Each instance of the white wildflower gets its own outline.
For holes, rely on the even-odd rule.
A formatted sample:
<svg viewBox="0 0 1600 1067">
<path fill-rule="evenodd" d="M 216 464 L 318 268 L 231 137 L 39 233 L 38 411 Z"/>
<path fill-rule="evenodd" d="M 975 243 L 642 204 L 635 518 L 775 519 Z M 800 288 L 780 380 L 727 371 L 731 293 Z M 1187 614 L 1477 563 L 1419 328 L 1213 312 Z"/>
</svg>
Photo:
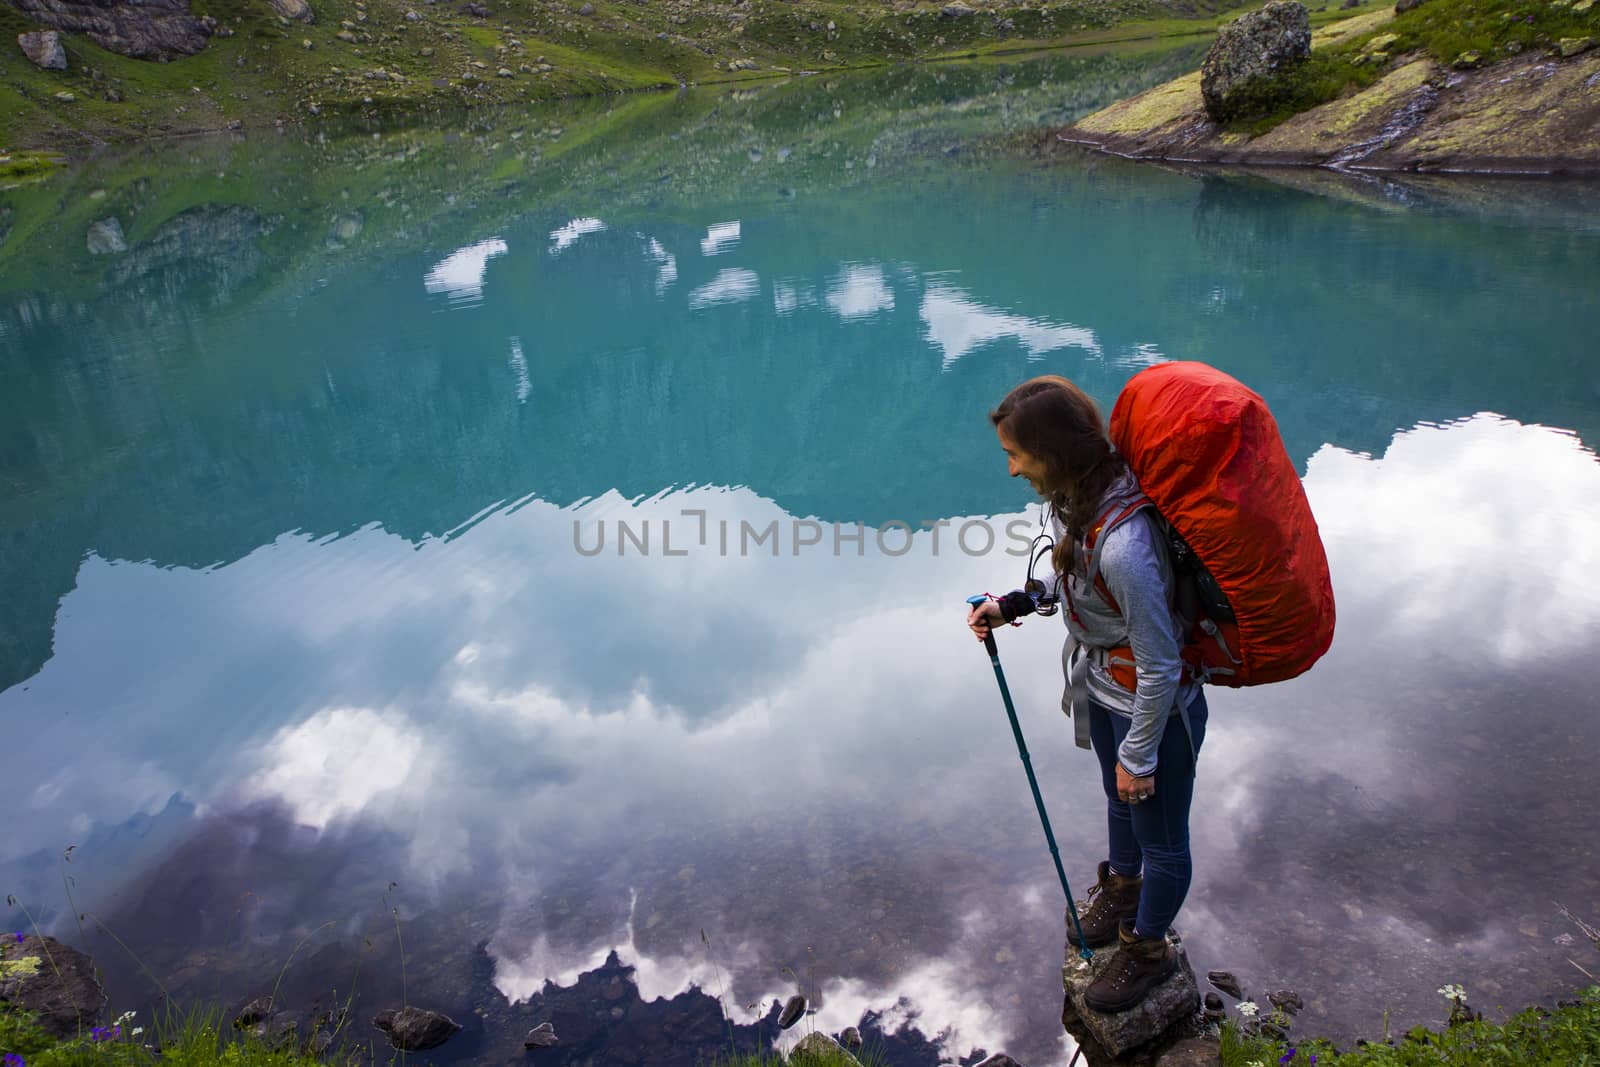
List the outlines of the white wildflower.
<svg viewBox="0 0 1600 1067">
<path fill-rule="evenodd" d="M 1463 987 L 1457 984 L 1447 984 L 1438 989 L 1439 994 L 1454 1002 L 1459 1002 L 1464 1001 L 1466 997 L 1466 993 Z"/>
<path fill-rule="evenodd" d="M 118 1026 L 128 1022 L 136 1017 L 136 1011 L 130 1010 L 125 1012 L 116 1019 L 113 1025 Z"/>
<path fill-rule="evenodd" d="M 1236 1006 L 1240 1016 L 1253 1017 L 1258 1014 L 1258 1006 L 1252 1001 L 1242 1001 Z"/>
<path fill-rule="evenodd" d="M 144 1027 L 133 1027 L 131 1031 L 131 1036 L 136 1037 L 142 1034 L 144 1031 Z"/>
</svg>

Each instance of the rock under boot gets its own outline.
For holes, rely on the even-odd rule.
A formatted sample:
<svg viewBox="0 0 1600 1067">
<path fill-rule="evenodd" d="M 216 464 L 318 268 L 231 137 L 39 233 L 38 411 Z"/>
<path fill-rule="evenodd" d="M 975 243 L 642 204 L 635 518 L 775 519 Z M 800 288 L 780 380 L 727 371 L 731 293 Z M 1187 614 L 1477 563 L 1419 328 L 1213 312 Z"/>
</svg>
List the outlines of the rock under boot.
<svg viewBox="0 0 1600 1067">
<path fill-rule="evenodd" d="M 1136 917 L 1142 883 L 1141 876 L 1123 876 L 1112 872 L 1108 861 L 1101 861 L 1097 869 L 1098 881 L 1088 891 L 1088 905 L 1079 917 L 1084 940 L 1090 948 L 1108 944 L 1116 939 L 1120 923 L 1124 919 L 1132 920 Z M 1075 947 L 1081 947 L 1077 932 L 1069 918 L 1067 925 L 1067 941 Z"/>
<path fill-rule="evenodd" d="M 1178 959 L 1164 936 L 1155 938 L 1138 938 L 1133 931 L 1132 919 L 1123 922 L 1119 929 L 1120 949 L 1097 979 L 1084 992 L 1083 998 L 1086 1006 L 1099 1013 L 1108 1014 L 1128 1010 L 1141 1002 L 1152 989 L 1178 969 Z"/>
</svg>

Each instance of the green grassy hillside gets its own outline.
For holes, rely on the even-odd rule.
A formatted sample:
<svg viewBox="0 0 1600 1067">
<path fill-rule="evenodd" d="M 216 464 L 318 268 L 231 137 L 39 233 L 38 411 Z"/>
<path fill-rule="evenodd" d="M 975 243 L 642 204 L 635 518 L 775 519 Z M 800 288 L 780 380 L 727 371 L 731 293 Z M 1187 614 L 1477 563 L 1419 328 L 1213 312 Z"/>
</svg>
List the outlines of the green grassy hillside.
<svg viewBox="0 0 1600 1067">
<path fill-rule="evenodd" d="M 66 36 L 69 71 L 40 71 L 13 50 L 0 65 L 0 149 L 55 148 L 79 155 L 102 144 L 202 131 L 267 128 L 326 117 L 417 115 L 481 106 L 712 82 L 754 80 L 782 74 L 994 52 L 1127 36 L 1210 31 L 1227 0 L 1066 0 L 1062 2 L 955 5 L 899 0 L 868 4 L 830 0 L 487 0 L 480 6 L 454 0 L 312 0 L 315 23 L 291 22 L 275 14 L 265 0 L 193 0 L 194 13 L 213 16 L 230 35 L 214 37 L 202 54 L 162 64 L 110 54 L 80 36 Z M 0 41 L 36 27 L 6 5 L 0 4 Z"/>
</svg>

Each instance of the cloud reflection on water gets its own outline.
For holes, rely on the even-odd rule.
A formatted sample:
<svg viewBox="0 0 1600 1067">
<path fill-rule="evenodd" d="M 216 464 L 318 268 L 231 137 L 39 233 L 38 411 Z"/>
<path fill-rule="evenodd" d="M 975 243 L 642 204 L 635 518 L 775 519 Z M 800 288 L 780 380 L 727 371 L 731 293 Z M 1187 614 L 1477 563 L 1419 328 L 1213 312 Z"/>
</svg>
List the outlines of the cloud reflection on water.
<svg viewBox="0 0 1600 1067">
<path fill-rule="evenodd" d="M 688 306 L 692 309 L 700 309 L 728 303 L 742 303 L 753 299 L 760 292 L 760 278 L 754 271 L 741 268 L 728 268 L 719 272 L 715 278 L 692 291 L 688 297 Z"/>
<path fill-rule="evenodd" d="M 490 238 L 458 250 L 435 265 L 424 278 L 426 292 L 446 295 L 453 305 L 481 302 L 488 261 L 493 258 L 507 253 L 508 245 L 501 238 Z"/>
<path fill-rule="evenodd" d="M 270 801 L 358 851 L 372 835 L 402 842 L 407 883 L 440 896 L 474 885 L 494 900 L 489 947 L 499 988 L 512 998 L 572 977 L 619 947 L 648 999 L 702 984 L 712 961 L 729 982 L 731 1007 L 787 995 L 783 968 L 815 964 L 828 1028 L 870 1009 L 948 1030 L 950 1052 L 984 1044 L 1041 1063 L 1061 1051 L 1050 990 L 1062 950 L 1058 895 L 986 664 L 958 621 L 966 593 L 1016 584 L 1022 565 L 1009 557 L 970 558 L 922 532 L 905 558 L 816 551 L 730 558 L 697 543 L 686 557 L 576 554 L 572 523 L 679 519 L 686 507 L 758 525 L 795 519 L 750 491 L 701 488 L 628 503 L 612 493 L 572 510 L 533 500 L 416 546 L 374 527 L 328 542 L 291 534 L 235 563 L 205 571 L 89 561 L 61 608 L 55 656 L 29 687 L 0 694 L 18 766 L 65 768 L 30 787 L 38 815 L 8 839 L 4 861 L 160 804 L 172 783 L 219 811 Z M 1484 415 L 1401 432 L 1379 459 L 1326 447 L 1310 460 L 1306 481 L 1332 560 L 1342 620 L 1333 652 L 1308 676 L 1277 687 L 1216 694 L 1195 822 L 1199 873 L 1182 925 L 1198 964 L 1227 964 L 1313 995 L 1312 1026 L 1353 1027 L 1387 1002 L 1402 1020 L 1424 1021 L 1438 980 L 1520 974 L 1514 997 L 1562 972 L 1542 947 L 1550 932 L 1507 900 L 1529 865 L 1486 809 L 1558 803 L 1485 773 L 1502 750 L 1537 768 L 1594 749 L 1586 686 L 1563 690 L 1600 634 L 1600 465 L 1570 434 Z M 1101 849 L 1096 782 L 1055 711 L 1057 626 L 1034 623 L 1004 634 L 1004 658 L 1071 876 L 1082 879 Z M 1503 698 L 1535 693 L 1522 719 L 1571 734 L 1557 751 L 1498 733 Z M 1540 891 L 1594 900 L 1592 876 L 1560 853 L 1541 862 Z M 54 716 L 98 706 L 101 745 L 82 753 Z M 1398 954 L 1410 962 L 1362 985 L 1345 961 Z"/>
<path fill-rule="evenodd" d="M 602 219 L 590 217 L 581 217 L 573 219 L 549 233 L 550 244 L 548 251 L 551 256 L 556 256 L 588 234 L 605 232 L 608 226 Z"/>
<path fill-rule="evenodd" d="M 1095 357 L 1101 355 L 1101 347 L 1093 330 L 1081 327 L 1045 322 L 985 307 L 959 289 L 935 282 L 926 288 L 920 310 L 928 341 L 941 351 L 943 367 L 948 369 L 963 356 L 995 340 L 1005 337 L 1014 337 L 1033 358 L 1058 348 L 1076 347 Z"/>
</svg>

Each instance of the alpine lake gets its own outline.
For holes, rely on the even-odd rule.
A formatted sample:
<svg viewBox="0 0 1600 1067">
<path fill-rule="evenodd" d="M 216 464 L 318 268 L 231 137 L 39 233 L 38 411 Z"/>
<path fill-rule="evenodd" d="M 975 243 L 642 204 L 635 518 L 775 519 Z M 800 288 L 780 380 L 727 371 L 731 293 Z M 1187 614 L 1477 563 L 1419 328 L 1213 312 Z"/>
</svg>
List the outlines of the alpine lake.
<svg viewBox="0 0 1600 1067">
<path fill-rule="evenodd" d="M 1600 184 L 1562 181 L 1193 170 L 1086 155 L 1041 132 L 1197 66 L 1203 44 L 1021 56 L 594 100 L 398 127 L 308 128 L 147 145 L 0 193 L 0 881 L 7 929 L 47 931 L 92 952 L 117 1011 L 159 1003 L 237 1005 L 271 990 L 291 1010 L 349 1005 L 357 1041 L 378 1009 L 407 1002 L 445 1011 L 466 1027 L 428 1062 L 523 1063 L 522 1033 L 549 1020 L 562 1040 L 530 1063 L 692 1064 L 776 1040 L 776 1003 L 804 991 L 816 1011 L 780 1040 L 859 1024 L 890 1064 L 932 1064 L 1002 1050 L 1032 1067 L 1072 1058 L 1060 1024 L 1064 901 L 988 661 L 963 625 L 966 596 L 1020 586 L 1039 506 L 1007 470 L 985 414 L 1019 380 L 1059 372 L 1109 405 L 1133 372 L 1166 359 L 1205 359 L 1270 402 L 1321 526 L 1339 605 L 1334 647 L 1308 675 L 1264 688 L 1213 691 L 1192 822 L 1196 877 L 1178 924 L 1196 971 L 1230 969 L 1254 996 L 1289 987 L 1307 1002 L 1293 1032 L 1348 1042 L 1444 1021 L 1448 981 L 1491 1019 L 1573 994 L 1600 958 L 1558 905 L 1600 923 L 1594 654 L 1600 645 Z M 1060 711 L 1059 618 L 1004 631 L 1000 652 L 1069 879 L 1081 897 L 1105 848 L 1096 766 Z"/>
</svg>

